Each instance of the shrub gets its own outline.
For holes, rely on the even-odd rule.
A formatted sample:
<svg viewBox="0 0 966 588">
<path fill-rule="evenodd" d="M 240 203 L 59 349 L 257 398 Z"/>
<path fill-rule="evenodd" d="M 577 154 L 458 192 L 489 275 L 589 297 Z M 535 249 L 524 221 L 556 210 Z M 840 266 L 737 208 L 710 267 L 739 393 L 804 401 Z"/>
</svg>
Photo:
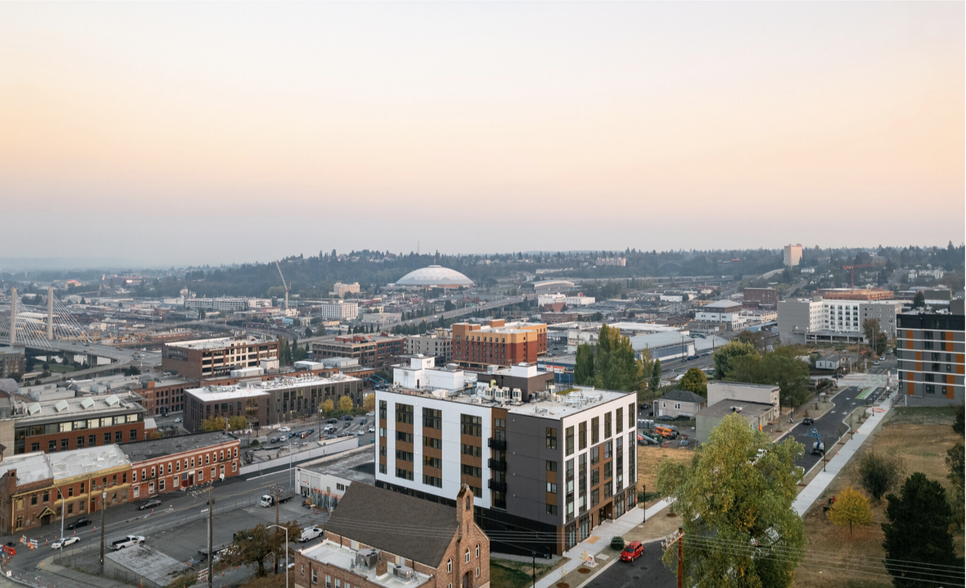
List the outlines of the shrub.
<svg viewBox="0 0 966 588">
<path fill-rule="evenodd" d="M 624 549 L 625 544 L 624 540 L 622 536 L 614 536 L 611 540 L 611 547 L 616 550 L 620 551 Z"/>
<path fill-rule="evenodd" d="M 869 451 L 860 458 L 858 473 L 861 486 L 878 502 L 889 490 L 898 484 L 902 476 L 904 468 L 900 457 L 879 455 L 874 451 Z"/>
</svg>

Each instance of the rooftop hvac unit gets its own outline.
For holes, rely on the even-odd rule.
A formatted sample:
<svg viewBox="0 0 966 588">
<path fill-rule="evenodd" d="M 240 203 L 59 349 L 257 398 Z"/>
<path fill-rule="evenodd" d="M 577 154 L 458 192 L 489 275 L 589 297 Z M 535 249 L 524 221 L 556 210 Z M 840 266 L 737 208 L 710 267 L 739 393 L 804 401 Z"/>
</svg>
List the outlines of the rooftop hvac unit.
<svg viewBox="0 0 966 588">
<path fill-rule="evenodd" d="M 393 570 L 393 574 L 394 578 L 398 579 L 404 582 L 410 582 L 414 577 L 414 570 L 406 566 L 402 566 L 396 565 Z"/>
<path fill-rule="evenodd" d="M 355 566 L 364 568 L 368 570 L 373 570 L 378 562 L 378 551 L 370 548 L 360 549 L 356 554 Z"/>
<path fill-rule="evenodd" d="M 521 390 L 518 388 L 514 388 L 512 391 L 512 396 L 514 400 L 519 401 L 521 397 Z"/>
</svg>

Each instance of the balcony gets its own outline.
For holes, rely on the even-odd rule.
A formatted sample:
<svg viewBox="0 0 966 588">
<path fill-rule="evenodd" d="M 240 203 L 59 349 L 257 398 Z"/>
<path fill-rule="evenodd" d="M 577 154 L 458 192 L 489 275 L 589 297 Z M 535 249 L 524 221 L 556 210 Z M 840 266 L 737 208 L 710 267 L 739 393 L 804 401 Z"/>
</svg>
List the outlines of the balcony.
<svg viewBox="0 0 966 588">
<path fill-rule="evenodd" d="M 507 469 L 507 465 L 506 461 L 489 458 L 488 461 L 488 467 L 493 470 L 506 471 Z"/>
<path fill-rule="evenodd" d="M 501 450 L 506 450 L 507 447 L 506 440 L 501 440 L 493 438 L 488 438 L 488 447 L 492 449 Z"/>
<path fill-rule="evenodd" d="M 490 479 L 488 482 L 488 488 L 495 491 L 506 493 L 507 489 L 507 484 L 504 482 L 500 482 L 496 480 Z"/>
</svg>

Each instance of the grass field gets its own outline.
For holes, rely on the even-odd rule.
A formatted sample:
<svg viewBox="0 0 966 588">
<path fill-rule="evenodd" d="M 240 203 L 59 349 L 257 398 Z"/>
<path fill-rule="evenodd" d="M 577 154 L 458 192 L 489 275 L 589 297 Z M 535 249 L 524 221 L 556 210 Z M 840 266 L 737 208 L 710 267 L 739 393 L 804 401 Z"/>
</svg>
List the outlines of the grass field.
<svg viewBox="0 0 966 588">
<path fill-rule="evenodd" d="M 872 504 L 873 524 L 855 528 L 850 536 L 848 527 L 833 526 L 819 504 L 814 505 L 804 517 L 809 554 L 824 560 L 822 564 L 806 562 L 796 570 L 794 586 L 798 588 L 827 588 L 845 586 L 857 588 L 875 588 L 891 586 L 891 579 L 881 562 L 884 557 L 882 523 L 887 522 L 884 512 L 886 504 L 885 498 L 880 504 Z M 861 490 L 856 471 L 858 460 L 863 453 L 874 449 L 878 453 L 899 456 L 904 460 L 906 477 L 915 472 L 922 472 L 948 489 L 947 470 L 945 462 L 946 452 L 960 438 L 951 430 L 955 412 L 948 408 L 898 408 L 893 410 L 840 475 L 833 481 L 823 498 L 836 494 L 850 484 Z M 963 535 L 961 531 L 956 539 L 958 554 L 962 558 L 964 550 Z M 848 557 L 849 565 L 842 565 Z"/>
<path fill-rule="evenodd" d="M 534 568 L 528 563 L 506 560 L 490 559 L 490 588 L 521 588 L 532 585 L 532 575 Z M 552 570 L 554 566 L 537 562 L 535 567 L 536 575 L 538 579 Z"/>
<path fill-rule="evenodd" d="M 666 458 L 689 463 L 693 454 L 690 449 L 671 447 L 666 449 L 654 446 L 639 446 L 637 456 L 638 484 L 644 484 L 648 493 L 657 492 L 656 478 L 659 465 Z"/>
</svg>

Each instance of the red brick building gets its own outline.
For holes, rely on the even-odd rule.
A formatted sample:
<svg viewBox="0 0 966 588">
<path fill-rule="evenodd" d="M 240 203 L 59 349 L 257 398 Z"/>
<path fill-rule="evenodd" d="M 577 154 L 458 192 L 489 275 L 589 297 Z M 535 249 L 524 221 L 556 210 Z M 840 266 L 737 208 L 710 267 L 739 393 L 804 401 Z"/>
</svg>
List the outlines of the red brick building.
<svg viewBox="0 0 966 588">
<path fill-rule="evenodd" d="M 778 300 L 777 291 L 772 288 L 745 288 L 743 292 L 744 296 L 743 303 L 743 307 L 747 309 L 776 309 Z"/>
<path fill-rule="evenodd" d="M 377 370 L 389 370 L 392 365 L 398 362 L 398 357 L 406 353 L 407 339 L 404 335 L 399 337 L 383 335 L 352 334 L 354 335 L 339 335 L 312 342 L 311 346 L 312 358 L 317 361 L 325 358 L 344 357 L 358 360 L 359 365 Z"/>
<path fill-rule="evenodd" d="M 473 492 L 465 484 L 456 496 L 456 508 L 359 483 L 352 483 L 326 523 L 323 541 L 296 552 L 294 570 L 295 588 L 320 588 L 338 586 L 366 588 L 385 588 L 402 584 L 428 588 L 489 588 L 489 539 L 474 521 Z"/>
<path fill-rule="evenodd" d="M 489 365 L 507 366 L 520 363 L 536 363 L 539 355 L 547 353 L 547 325 L 543 323 L 506 323 L 503 319 L 489 321 L 486 325 L 471 323 L 457 323 L 452 325 L 453 339 L 453 361 L 471 369 L 483 369 Z"/>
<path fill-rule="evenodd" d="M 238 439 L 222 431 L 180 436 L 125 445 L 120 448 L 131 462 L 131 487 L 133 500 L 151 496 L 224 478 L 237 476 L 240 468 Z"/>
</svg>

